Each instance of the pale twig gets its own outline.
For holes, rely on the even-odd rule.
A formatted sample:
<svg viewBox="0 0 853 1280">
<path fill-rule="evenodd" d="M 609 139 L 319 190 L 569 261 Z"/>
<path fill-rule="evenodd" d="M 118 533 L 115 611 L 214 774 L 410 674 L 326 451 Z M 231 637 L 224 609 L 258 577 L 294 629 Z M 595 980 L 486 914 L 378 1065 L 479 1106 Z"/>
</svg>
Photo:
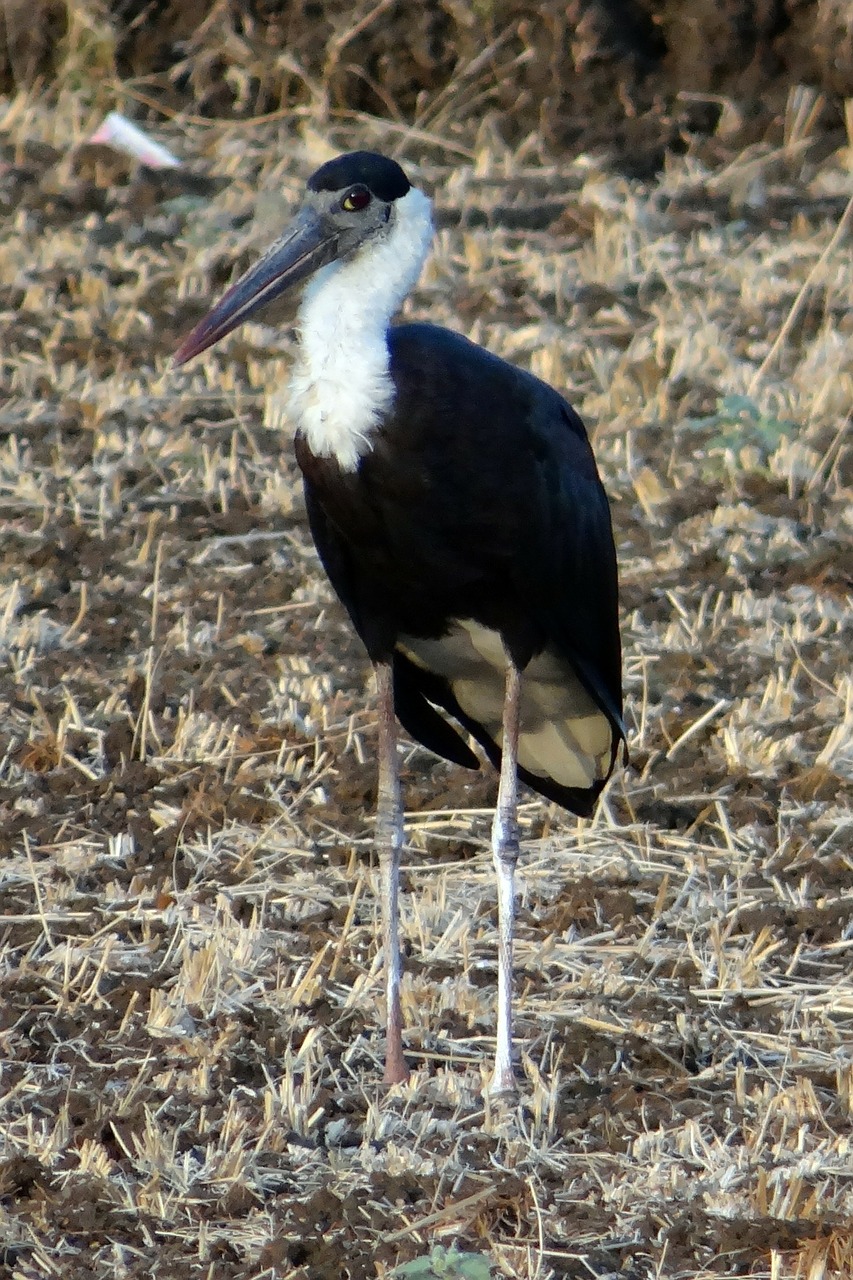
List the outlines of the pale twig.
<svg viewBox="0 0 853 1280">
<path fill-rule="evenodd" d="M 801 286 L 781 327 L 770 349 L 749 383 L 748 394 L 751 397 L 755 395 L 761 382 L 778 355 L 799 315 L 806 300 L 817 278 L 828 258 L 840 242 L 845 232 L 853 210 L 853 197 L 851 195 L 832 236 Z"/>
</svg>

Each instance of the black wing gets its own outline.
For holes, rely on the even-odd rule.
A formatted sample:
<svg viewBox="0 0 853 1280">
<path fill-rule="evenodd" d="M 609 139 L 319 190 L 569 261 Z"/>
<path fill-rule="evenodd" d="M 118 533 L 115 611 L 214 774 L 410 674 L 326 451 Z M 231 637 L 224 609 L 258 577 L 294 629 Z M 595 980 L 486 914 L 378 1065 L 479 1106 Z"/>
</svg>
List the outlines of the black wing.
<svg viewBox="0 0 853 1280">
<path fill-rule="evenodd" d="M 553 392 L 553 403 L 537 431 L 540 440 L 536 494 L 527 546 L 527 560 L 532 606 L 541 617 L 548 634 L 562 650 L 599 706 L 607 713 L 620 738 L 624 738 L 621 673 L 621 645 L 618 610 L 618 570 L 609 503 L 598 473 L 581 419 L 566 401 Z"/>
<path fill-rule="evenodd" d="M 454 533 L 468 558 L 479 556 L 488 588 L 478 597 L 470 576 L 465 588 L 474 614 L 499 629 L 521 667 L 546 642 L 563 654 L 614 728 L 614 755 L 625 735 L 622 717 L 621 652 L 618 611 L 618 571 L 609 505 L 582 420 L 564 398 L 551 387 L 449 331 L 426 325 L 405 325 L 391 332 L 392 366 L 400 393 L 395 422 L 417 421 L 421 405 L 430 405 L 431 439 L 422 444 L 424 454 L 432 449 L 444 494 L 444 507 L 463 513 Z M 407 680 L 462 722 L 451 696 L 439 698 L 440 689 L 413 670 Z M 486 597 L 491 591 L 497 604 L 491 618 Z M 505 616 L 500 617 L 500 593 L 505 597 Z M 489 751 L 483 732 L 474 734 Z"/>
</svg>

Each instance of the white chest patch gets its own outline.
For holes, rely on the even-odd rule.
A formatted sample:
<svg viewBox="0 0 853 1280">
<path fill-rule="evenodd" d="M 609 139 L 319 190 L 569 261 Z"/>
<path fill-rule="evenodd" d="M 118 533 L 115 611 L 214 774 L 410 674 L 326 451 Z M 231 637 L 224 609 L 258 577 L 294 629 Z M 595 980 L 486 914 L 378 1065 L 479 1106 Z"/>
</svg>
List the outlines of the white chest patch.
<svg viewBox="0 0 853 1280">
<path fill-rule="evenodd" d="M 324 267 L 307 287 L 299 313 L 300 352 L 290 383 L 290 409 L 313 454 L 335 458 L 343 470 L 355 470 L 361 457 L 371 448 L 373 432 L 393 402 L 394 388 L 390 374 L 387 330 L 391 319 L 420 273 L 432 235 L 431 203 L 423 193 L 414 188 L 395 202 L 386 233 L 369 240 L 351 259 Z"/>
</svg>

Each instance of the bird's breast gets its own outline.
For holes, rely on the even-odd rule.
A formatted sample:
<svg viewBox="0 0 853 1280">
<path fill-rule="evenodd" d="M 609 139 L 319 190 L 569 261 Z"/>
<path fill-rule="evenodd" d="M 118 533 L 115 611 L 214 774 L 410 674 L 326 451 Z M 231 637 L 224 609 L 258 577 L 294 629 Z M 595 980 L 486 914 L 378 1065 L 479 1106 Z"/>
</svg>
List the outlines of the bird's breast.
<svg viewBox="0 0 853 1280">
<path fill-rule="evenodd" d="M 292 416 L 314 455 L 334 460 L 344 472 L 355 472 L 361 458 L 371 449 L 375 430 L 394 402 L 395 388 L 389 372 L 389 355 L 384 333 L 373 330 L 359 330 L 334 319 L 309 315 L 309 321 L 302 326 L 299 356 L 291 377 L 289 389 L 289 406 Z"/>
</svg>

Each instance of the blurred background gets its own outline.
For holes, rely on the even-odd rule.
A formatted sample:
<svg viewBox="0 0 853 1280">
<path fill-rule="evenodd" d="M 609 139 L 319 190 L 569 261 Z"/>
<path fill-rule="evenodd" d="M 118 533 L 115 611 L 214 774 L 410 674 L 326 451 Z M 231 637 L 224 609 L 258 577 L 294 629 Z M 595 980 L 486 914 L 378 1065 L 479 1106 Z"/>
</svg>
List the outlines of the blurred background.
<svg viewBox="0 0 853 1280">
<path fill-rule="evenodd" d="M 394 0 L 371 4 L 202 2 L 198 0 L 105 1 L 4 0 L 0 30 L 0 88 L 5 92 L 76 93 L 90 105 L 135 104 L 136 115 L 186 113 L 210 119 L 243 119 L 285 110 L 340 119 L 356 112 L 469 141 L 486 122 L 508 146 L 555 152 L 607 144 L 634 173 L 656 171 L 667 149 L 684 149 L 690 136 L 716 136 L 731 145 L 757 142 L 777 129 L 792 85 L 806 85 L 825 96 L 821 127 L 828 131 L 842 124 L 843 102 L 853 90 L 853 32 L 847 0 L 604 0 L 532 4 L 507 0 L 448 0 L 417 4 Z"/>
</svg>

